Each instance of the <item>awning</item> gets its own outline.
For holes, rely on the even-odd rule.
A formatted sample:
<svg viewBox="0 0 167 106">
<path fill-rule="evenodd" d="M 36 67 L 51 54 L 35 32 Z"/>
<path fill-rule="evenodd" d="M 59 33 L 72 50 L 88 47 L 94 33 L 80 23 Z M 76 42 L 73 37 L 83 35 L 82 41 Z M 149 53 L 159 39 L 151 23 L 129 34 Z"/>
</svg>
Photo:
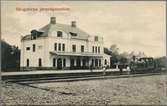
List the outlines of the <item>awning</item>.
<svg viewBox="0 0 167 106">
<path fill-rule="evenodd" d="M 103 54 L 97 54 L 86 52 L 81 53 L 73 52 L 59 52 L 51 51 L 50 53 L 51 55 L 64 56 L 81 56 L 94 57 L 103 57 Z"/>
</svg>

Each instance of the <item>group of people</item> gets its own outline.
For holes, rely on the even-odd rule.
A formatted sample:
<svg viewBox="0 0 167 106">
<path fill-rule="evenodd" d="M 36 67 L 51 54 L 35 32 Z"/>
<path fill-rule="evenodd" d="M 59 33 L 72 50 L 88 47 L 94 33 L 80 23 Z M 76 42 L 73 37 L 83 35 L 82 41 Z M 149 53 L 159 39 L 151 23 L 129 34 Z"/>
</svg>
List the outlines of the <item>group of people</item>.
<svg viewBox="0 0 167 106">
<path fill-rule="evenodd" d="M 107 74 L 106 73 L 107 67 L 109 66 L 105 65 L 103 67 L 103 75 Z M 93 65 L 91 63 L 90 67 L 90 71 L 93 72 Z"/>
<path fill-rule="evenodd" d="M 104 76 L 105 74 L 106 76 L 106 70 L 107 70 L 109 66 L 105 64 L 102 68 L 103 72 L 102 70 Z M 123 69 L 124 69 L 123 65 L 118 66 L 120 67 L 116 67 L 120 70 L 120 74 L 123 73 Z M 129 75 L 130 73 L 130 67 L 128 66 L 127 65 L 126 69 L 128 73 Z M 90 71 L 93 72 L 93 65 L 90 65 Z"/>
</svg>

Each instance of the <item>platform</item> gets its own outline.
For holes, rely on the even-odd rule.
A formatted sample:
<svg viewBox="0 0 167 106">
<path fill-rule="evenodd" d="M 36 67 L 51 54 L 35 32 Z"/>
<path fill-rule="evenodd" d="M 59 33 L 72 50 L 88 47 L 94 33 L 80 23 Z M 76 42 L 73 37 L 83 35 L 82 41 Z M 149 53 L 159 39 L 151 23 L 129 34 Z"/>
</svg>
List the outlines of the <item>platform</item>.
<svg viewBox="0 0 167 106">
<path fill-rule="evenodd" d="M 1 76 L 6 76 L 21 75 L 36 75 L 40 74 L 38 75 L 45 74 L 62 74 L 77 73 L 81 73 L 96 72 L 103 72 L 103 70 L 102 69 L 98 70 L 97 69 L 92 71 L 90 70 L 36 70 L 30 71 L 24 72 L 26 71 L 22 72 L 1 72 Z M 119 69 L 107 69 L 106 72 L 119 71 Z M 123 71 L 125 71 L 124 69 Z"/>
</svg>

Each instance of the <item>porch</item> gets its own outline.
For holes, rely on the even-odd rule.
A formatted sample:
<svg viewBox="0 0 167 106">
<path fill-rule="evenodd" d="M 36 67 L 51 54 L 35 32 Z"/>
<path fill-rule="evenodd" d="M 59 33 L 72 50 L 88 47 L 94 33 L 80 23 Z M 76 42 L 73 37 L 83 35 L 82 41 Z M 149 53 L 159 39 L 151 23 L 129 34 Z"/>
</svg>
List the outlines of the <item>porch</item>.
<svg viewBox="0 0 167 106">
<path fill-rule="evenodd" d="M 52 66 L 58 69 L 72 69 L 70 70 L 77 69 L 87 69 L 91 68 L 94 69 L 98 69 L 102 68 L 102 55 L 87 55 L 89 54 L 83 55 L 77 55 L 70 53 L 72 54 L 66 53 L 54 53 L 52 52 L 50 53 L 52 58 L 51 57 L 52 65 Z"/>
</svg>

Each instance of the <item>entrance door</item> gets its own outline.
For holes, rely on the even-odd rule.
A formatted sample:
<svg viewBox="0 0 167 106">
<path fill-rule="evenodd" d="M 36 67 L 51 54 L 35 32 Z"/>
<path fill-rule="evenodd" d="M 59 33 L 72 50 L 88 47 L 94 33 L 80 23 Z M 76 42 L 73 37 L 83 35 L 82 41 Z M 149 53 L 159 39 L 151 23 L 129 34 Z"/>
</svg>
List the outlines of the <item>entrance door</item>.
<svg viewBox="0 0 167 106">
<path fill-rule="evenodd" d="M 81 64 L 81 63 L 80 59 L 77 59 L 77 63 L 75 64 L 77 64 L 77 68 L 80 68 Z"/>
<path fill-rule="evenodd" d="M 82 60 L 83 66 L 84 69 L 86 66 L 86 59 L 84 59 Z"/>
<path fill-rule="evenodd" d="M 99 66 L 98 65 L 98 59 L 95 59 L 95 67 Z"/>
<path fill-rule="evenodd" d="M 70 68 L 73 69 L 74 69 L 74 59 L 70 59 Z"/>
<path fill-rule="evenodd" d="M 62 69 L 62 59 L 60 57 L 57 61 L 57 69 Z"/>
</svg>

